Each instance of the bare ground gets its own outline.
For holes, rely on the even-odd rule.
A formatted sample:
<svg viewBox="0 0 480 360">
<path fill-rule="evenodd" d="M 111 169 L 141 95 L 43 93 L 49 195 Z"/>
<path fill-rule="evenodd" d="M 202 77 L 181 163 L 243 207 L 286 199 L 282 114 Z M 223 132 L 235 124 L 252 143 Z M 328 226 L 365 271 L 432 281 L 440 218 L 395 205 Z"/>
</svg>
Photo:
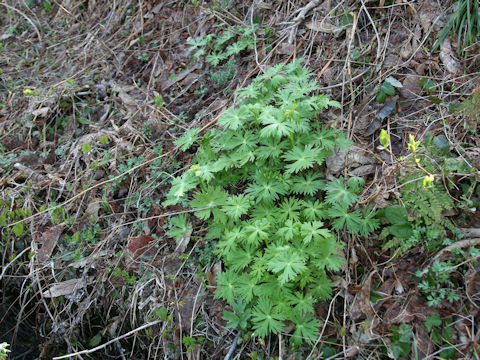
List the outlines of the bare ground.
<svg viewBox="0 0 480 360">
<path fill-rule="evenodd" d="M 476 167 L 478 177 L 479 139 L 465 125 L 476 121 L 475 116 L 449 112 L 449 106 L 473 95 L 480 83 L 478 45 L 471 46 L 458 58 L 456 36 L 447 39 L 436 53 L 429 50 L 448 18 L 443 15 L 449 5 L 434 1 L 284 1 L 272 2 L 114 1 L 0 1 L 0 168 L 3 208 L 10 224 L 2 228 L 1 286 L 0 340 L 11 343 L 12 359 L 61 358 L 61 353 L 80 358 L 207 359 L 224 358 L 232 347 L 237 332 L 227 329 L 221 315 L 226 303 L 213 299 L 213 289 L 221 264 L 215 262 L 208 244 L 198 235 L 178 244 L 166 236 L 165 225 L 170 214 L 180 209 L 161 207 L 172 176 L 188 167 L 191 154 L 180 152 L 172 142 L 190 127 L 209 128 L 234 100 L 234 91 L 273 64 L 301 58 L 316 75 L 321 92 L 342 103 L 343 108 L 325 113 L 324 122 L 343 130 L 357 144 L 347 158 L 339 155 L 329 166 L 330 173 L 361 176 L 368 182 L 361 201 L 381 208 L 399 200 L 398 166 L 387 153 L 378 150 L 380 129 L 388 129 L 396 157 L 406 153 L 409 133 L 422 140 L 427 132 L 445 136 L 452 151 Z M 468 258 L 452 279 L 460 299 L 430 308 L 413 275 L 438 259 L 449 259 L 450 251 L 431 253 L 417 247 L 399 256 L 384 250 L 377 235 L 361 239 L 344 234 L 346 267 L 333 277 L 336 286 L 332 300 L 316 304 L 316 314 L 324 325 L 316 345 L 295 350 L 284 346 L 289 333 L 264 340 L 247 336 L 234 350 L 232 358 L 266 358 L 301 359 L 308 358 L 371 359 L 392 357 L 392 335 L 401 324 L 408 324 L 414 333 L 411 356 L 433 359 L 450 346 L 453 358 L 478 358 L 478 264 Z M 219 69 L 192 57 L 188 40 L 238 25 L 247 27 L 259 23 L 254 47 L 237 55 L 232 77 L 219 85 L 209 76 Z M 448 322 L 449 337 L 439 345 L 425 325 L 426 318 L 437 313 Z M 391 76 L 404 85 L 382 104 L 377 103 L 377 90 Z M 462 228 L 479 228 L 478 212 L 449 214 Z M 425 78 L 436 85 L 431 93 L 419 84 Z M 466 246 L 479 246 L 475 232 Z M 23 228 L 7 232 L 24 217 Z M 163 106 L 154 103 L 162 96 Z"/>
</svg>

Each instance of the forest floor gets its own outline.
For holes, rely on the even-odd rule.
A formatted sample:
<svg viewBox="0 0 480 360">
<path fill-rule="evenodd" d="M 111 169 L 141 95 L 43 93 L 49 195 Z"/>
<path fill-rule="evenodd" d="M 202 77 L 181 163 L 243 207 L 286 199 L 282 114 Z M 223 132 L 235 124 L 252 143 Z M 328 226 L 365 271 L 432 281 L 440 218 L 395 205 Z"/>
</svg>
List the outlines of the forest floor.
<svg viewBox="0 0 480 360">
<path fill-rule="evenodd" d="M 433 49 L 455 8 L 452 1 L 363 0 L 293 1 L 203 1 L 1 0 L 0 5 L 0 271 L 0 341 L 9 343 L 12 359 L 55 358 L 110 359 L 386 359 L 391 358 L 452 359 L 480 358 L 480 230 L 479 201 L 480 137 L 480 60 L 478 38 L 466 39 L 467 19 L 459 35 L 453 30 Z M 189 129 L 211 130 L 225 111 L 238 101 L 235 92 L 276 64 L 300 60 L 312 73 L 319 92 L 342 104 L 323 111 L 316 120 L 343 132 L 353 143 L 348 153 L 337 149 L 327 160 L 323 172 L 327 179 L 357 176 L 365 181 L 356 206 L 374 210 L 378 225 L 368 236 L 337 230 L 344 266 L 328 275 L 334 285 L 331 298 L 315 302 L 315 317 L 321 325 L 317 339 L 296 346 L 289 341 L 293 327 L 287 325 L 281 333 L 261 338 L 250 332 L 228 328 L 223 314 L 228 302 L 213 296 L 223 262 L 214 255 L 215 241 L 205 240 L 205 223 L 190 214 L 194 226 L 176 242 L 170 233 L 171 215 L 187 211 L 182 205 L 163 206 L 173 178 L 191 167 L 195 148 L 182 152 L 178 140 Z"/>
</svg>

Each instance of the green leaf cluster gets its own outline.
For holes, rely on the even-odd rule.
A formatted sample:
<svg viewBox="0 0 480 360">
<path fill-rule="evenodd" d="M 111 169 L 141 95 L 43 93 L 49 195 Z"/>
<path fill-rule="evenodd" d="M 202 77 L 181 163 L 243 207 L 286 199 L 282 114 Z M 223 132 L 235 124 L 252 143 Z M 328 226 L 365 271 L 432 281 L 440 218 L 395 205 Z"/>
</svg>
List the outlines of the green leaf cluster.
<svg viewBox="0 0 480 360">
<path fill-rule="evenodd" d="M 210 229 L 205 239 L 217 241 L 215 253 L 222 260 L 225 270 L 218 277 L 215 297 L 225 299 L 235 311 L 224 313 L 229 326 L 240 330 L 253 328 L 256 335 L 262 337 L 284 331 L 287 319 L 294 324 L 292 340 L 296 343 L 315 339 L 318 334 L 319 321 L 314 318 L 314 302 L 331 297 L 332 286 L 326 272 L 339 270 L 344 262 L 340 252 L 341 246 L 332 230 L 346 229 L 355 233 L 367 235 L 379 226 L 374 210 L 354 210 L 363 181 L 357 178 L 325 181 L 322 171 L 324 160 L 338 146 L 346 148 L 349 143 L 339 131 L 325 127 L 317 120 L 319 112 L 330 106 L 339 107 L 338 103 L 323 95 L 312 95 L 316 85 L 308 71 L 298 61 L 287 65 L 277 65 L 255 79 L 249 86 L 238 91 L 238 104 L 226 110 L 218 122 L 221 128 L 212 130 L 198 140 L 198 149 L 192 166 L 180 176 L 174 179 L 165 204 L 172 205 L 186 202 L 195 212 L 196 217 L 208 223 Z M 170 235 L 178 238 L 186 225 L 186 218 L 177 221 Z"/>
<path fill-rule="evenodd" d="M 443 215 L 444 212 L 453 208 L 454 204 L 444 187 L 440 182 L 434 182 L 430 188 L 424 188 L 421 181 L 412 181 L 420 178 L 425 174 L 416 172 L 404 179 L 405 186 L 401 190 L 403 206 L 397 205 L 388 207 L 382 210 L 381 214 L 390 225 L 383 228 L 379 238 L 385 241 L 389 236 L 393 237 L 383 245 L 383 249 L 396 249 L 402 253 L 409 249 L 418 245 L 425 244 L 429 250 L 433 250 L 442 244 L 447 235 L 447 231 L 455 232 L 455 227 L 453 223 Z"/>
<path fill-rule="evenodd" d="M 193 57 L 197 59 L 205 55 L 205 61 L 214 66 L 220 65 L 225 60 L 233 55 L 237 55 L 244 50 L 249 49 L 253 49 L 255 45 L 255 39 L 253 35 L 256 29 L 254 27 L 234 26 L 230 26 L 221 32 L 219 35 L 215 34 L 210 34 L 204 37 L 200 37 L 194 38 L 189 41 L 191 51 L 196 51 Z"/>
</svg>

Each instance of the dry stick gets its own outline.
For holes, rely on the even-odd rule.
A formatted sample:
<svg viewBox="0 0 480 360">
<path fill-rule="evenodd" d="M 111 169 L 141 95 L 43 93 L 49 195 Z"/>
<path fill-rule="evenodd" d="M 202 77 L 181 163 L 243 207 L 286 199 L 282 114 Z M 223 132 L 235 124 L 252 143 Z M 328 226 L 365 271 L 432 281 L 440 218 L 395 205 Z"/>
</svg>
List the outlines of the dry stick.
<svg viewBox="0 0 480 360">
<path fill-rule="evenodd" d="M 32 20 L 22 12 L 15 8 L 3 2 L 0 3 L 0 4 L 5 6 L 6 8 L 14 11 L 23 16 L 32 26 L 37 34 L 38 37 L 41 42 L 42 40 L 42 38 L 40 33 L 38 29 Z"/>
<path fill-rule="evenodd" d="M 300 12 L 294 20 L 293 19 L 294 24 L 292 28 L 288 39 L 288 43 L 291 44 L 293 41 L 297 27 L 305 18 L 307 13 L 312 9 L 320 4 L 321 0 L 312 0 L 304 7 L 300 10 Z"/>
<path fill-rule="evenodd" d="M 333 311 L 333 304 L 336 299 L 340 294 L 340 292 L 338 292 L 330 302 L 327 315 L 324 322 L 324 325 L 322 326 L 322 330 L 313 346 L 311 351 L 307 357 L 306 359 L 308 360 L 312 359 L 312 357 L 316 347 L 321 340 L 326 329 L 327 324 L 331 314 Z"/>
<path fill-rule="evenodd" d="M 353 89 L 353 85 L 351 65 L 351 49 L 353 42 L 358 22 L 358 16 L 355 11 L 353 14 L 353 23 L 349 41 L 348 43 L 347 52 L 346 65 L 349 77 L 350 92 L 351 98 L 351 104 L 349 113 L 349 117 L 347 127 L 347 136 L 352 137 L 352 134 L 350 134 L 351 126 L 352 126 L 353 110 L 355 99 L 355 92 Z M 342 98 L 343 96 L 343 92 L 344 88 L 342 85 Z M 342 114 L 343 112 L 343 106 L 342 108 Z"/>
<path fill-rule="evenodd" d="M 459 249 L 472 246 L 476 246 L 480 244 L 480 238 L 475 238 L 473 239 L 467 239 L 456 242 L 450 245 L 443 249 L 438 253 L 437 254 L 430 263 L 421 273 L 422 276 L 428 272 L 431 266 L 443 256 L 446 252 L 450 252 L 455 249 Z"/>
<path fill-rule="evenodd" d="M 230 359 L 232 356 L 234 351 L 235 351 L 238 341 L 239 337 L 240 338 L 241 333 L 239 330 L 235 337 L 234 341 L 232 345 L 224 359 L 225 360 L 230 360 Z"/>
<path fill-rule="evenodd" d="M 328 68 L 335 59 L 336 61 L 336 56 L 337 56 L 342 46 L 338 46 L 333 56 L 334 57 L 328 60 L 328 61 L 316 76 L 317 80 L 319 80 L 323 74 Z"/>
<path fill-rule="evenodd" d="M 57 209 L 66 205 L 72 202 L 82 196 L 88 192 L 101 186 L 112 182 L 119 179 L 125 175 L 134 171 L 157 160 L 170 155 L 175 151 L 179 149 L 179 147 L 175 147 L 175 148 L 166 153 L 151 159 L 139 164 L 128 170 L 110 179 L 105 180 L 94 185 L 82 191 L 76 195 L 62 203 L 57 205 L 38 212 L 21 220 L 15 222 L 6 226 L 14 226 L 19 223 L 32 219 L 49 211 Z"/>
<path fill-rule="evenodd" d="M 2 280 L 3 276 L 4 276 L 6 271 L 9 267 L 11 265 L 18 259 L 26 252 L 30 250 L 30 248 L 26 248 L 21 252 L 12 260 L 9 263 L 3 267 L 2 272 L 0 275 L 0 280 Z"/>
<path fill-rule="evenodd" d="M 137 332 L 160 323 L 164 321 L 161 320 L 156 320 L 156 321 L 145 324 L 135 329 L 131 330 L 131 331 L 107 342 L 94 348 L 73 353 L 52 358 L 52 360 L 56 360 L 68 358 L 75 356 L 78 356 L 86 354 L 90 354 L 97 351 L 102 349 L 111 344 L 136 333 Z"/>
<path fill-rule="evenodd" d="M 364 0 L 362 0 L 361 3 L 361 10 L 363 9 L 367 16 L 373 28 L 375 35 L 377 39 L 377 51 L 376 60 L 378 60 L 379 59 L 381 54 L 380 45 L 380 37 L 377 30 L 375 23 L 369 13 L 365 5 L 365 4 Z"/>
<path fill-rule="evenodd" d="M 62 203 L 39 212 L 23 219 L 10 224 L 7 226 L 13 226 L 17 224 L 34 218 L 45 213 L 56 209 L 64 206 L 72 202 L 82 196 L 88 192 L 101 186 L 112 182 L 124 176 L 125 175 L 134 171 L 159 159 L 166 157 L 170 155 L 181 147 L 178 146 L 164 154 L 158 156 L 139 164 L 128 170 L 110 179 L 105 180 L 90 187 Z M 221 113 L 215 117 L 215 118 L 200 129 L 200 133 L 214 124 L 223 113 Z"/>
</svg>

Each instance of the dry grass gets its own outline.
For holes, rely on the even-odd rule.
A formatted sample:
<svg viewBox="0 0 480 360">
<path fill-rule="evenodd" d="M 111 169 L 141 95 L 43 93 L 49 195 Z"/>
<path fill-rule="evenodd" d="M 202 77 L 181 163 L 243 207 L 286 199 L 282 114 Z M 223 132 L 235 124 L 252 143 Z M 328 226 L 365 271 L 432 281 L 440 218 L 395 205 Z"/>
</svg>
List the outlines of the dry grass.
<svg viewBox="0 0 480 360">
<path fill-rule="evenodd" d="M 22 336 L 31 323 L 38 347 L 23 348 L 19 338 L 11 346 L 39 358 L 98 358 L 191 359 L 224 358 L 238 333 L 226 328 L 221 316 L 226 304 L 213 299 L 212 292 L 220 265 L 213 265 L 208 246 L 202 239 L 202 223 L 193 224 L 198 231 L 179 248 L 166 234 L 167 219 L 181 208 L 164 209 L 161 205 L 171 177 L 189 167 L 192 154 L 181 154 L 172 142 L 190 127 L 210 128 L 233 98 L 231 92 L 271 65 L 304 56 L 306 65 L 316 72 L 322 91 L 343 104 L 342 110 L 326 113 L 324 121 L 347 132 L 357 145 L 357 161 L 347 159 L 346 176 L 361 167 L 368 184 L 363 201 L 381 207 L 398 196 L 397 166 L 376 152 L 379 128 L 388 128 L 396 155 L 405 152 L 408 132 L 422 140 L 427 132 L 446 135 L 452 149 L 464 156 L 464 150 L 475 152 L 479 144 L 463 126 L 463 118 L 446 106 L 470 95 L 478 84 L 479 60 L 473 49 L 463 61 L 452 58 L 442 61 L 428 50 L 432 40 L 431 3 L 394 2 L 386 7 L 383 1 L 284 1 L 269 3 L 240 2 L 225 10 L 206 2 L 197 7 L 188 1 L 79 1 L 51 1 L 51 9 L 38 2 L 1 2 L 0 23 L 3 46 L 0 53 L 0 141 L 2 145 L 1 200 L 9 202 L 8 214 L 22 208 L 31 214 L 15 215 L 8 228 L 23 220 L 25 232 L 17 236 L 2 228 L 1 292 L 4 304 L 13 304 L 0 318 L 0 324 Z M 323 320 L 322 334 L 313 348 L 292 350 L 285 347 L 287 334 L 262 341 L 252 336 L 242 340 L 231 359 L 247 358 L 254 351 L 282 358 L 321 358 L 321 347 L 328 344 L 337 354 L 330 358 L 381 358 L 382 345 L 392 345 L 388 335 L 393 324 L 413 323 L 419 334 L 425 317 L 433 311 L 420 303 L 411 274 L 427 259 L 424 254 L 409 254 L 397 260 L 381 250 L 377 238 L 360 239 L 344 235 L 345 255 L 348 265 L 336 278 L 336 293 L 330 302 L 318 304 L 317 315 Z M 208 82 L 209 68 L 193 61 L 186 40 L 216 31 L 216 25 L 251 25 L 256 17 L 276 34 L 269 48 L 259 34 L 255 50 L 242 57 L 235 76 L 223 90 Z M 471 329 L 476 329 L 478 301 L 474 288 L 460 302 L 444 310 L 457 321 L 455 347 L 463 354 L 477 347 L 478 339 Z M 377 88 L 390 76 L 403 82 L 393 115 L 382 121 L 374 119 L 383 106 L 375 101 Z M 417 82 L 424 77 L 434 82 L 436 102 Z M 446 61 L 455 61 L 465 72 L 446 72 Z M 371 290 L 383 295 L 382 301 L 371 303 Z M 470 319 L 461 314 L 462 304 L 472 310 Z M 160 94 L 166 104 L 160 108 L 153 101 Z M 188 346 L 187 338 L 204 339 Z M 477 268 L 468 263 L 473 280 Z M 25 89 L 39 92 L 27 96 Z M 422 333 L 427 346 L 429 336 Z"/>
</svg>

